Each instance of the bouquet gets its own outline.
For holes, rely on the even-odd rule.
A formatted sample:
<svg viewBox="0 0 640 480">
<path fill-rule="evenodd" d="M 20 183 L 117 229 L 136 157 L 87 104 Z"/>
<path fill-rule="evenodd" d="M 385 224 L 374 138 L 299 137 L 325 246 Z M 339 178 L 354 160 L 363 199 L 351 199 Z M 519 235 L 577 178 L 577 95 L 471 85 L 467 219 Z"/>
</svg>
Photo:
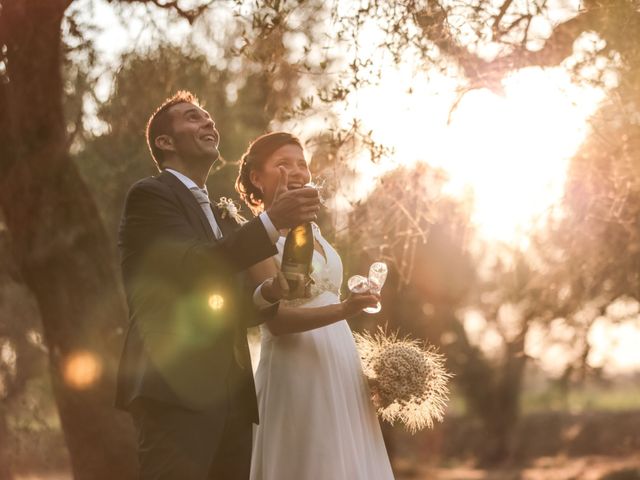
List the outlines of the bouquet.
<svg viewBox="0 0 640 480">
<path fill-rule="evenodd" d="M 444 369 L 444 357 L 436 351 L 434 347 L 428 346 L 417 340 L 406 337 L 400 338 L 397 333 L 388 333 L 380 327 L 376 333 L 354 334 L 357 348 L 361 358 L 364 373 L 370 385 L 373 401 L 379 416 L 384 420 L 392 424 L 399 420 L 412 434 L 426 427 L 432 428 L 435 421 L 442 421 L 449 393 L 448 382 L 452 375 Z"/>
</svg>

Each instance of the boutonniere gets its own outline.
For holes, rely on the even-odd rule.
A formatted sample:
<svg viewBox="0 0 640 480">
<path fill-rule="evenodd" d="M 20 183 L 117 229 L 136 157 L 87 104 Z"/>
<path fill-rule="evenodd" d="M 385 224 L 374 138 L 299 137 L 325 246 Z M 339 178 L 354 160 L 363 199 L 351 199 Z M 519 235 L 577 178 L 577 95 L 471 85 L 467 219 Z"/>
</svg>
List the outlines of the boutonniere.
<svg viewBox="0 0 640 480">
<path fill-rule="evenodd" d="M 247 222 L 247 219 L 238 213 L 240 208 L 232 199 L 225 197 L 221 197 L 216 205 L 221 211 L 221 215 L 223 219 L 228 216 L 240 225 L 241 225 Z"/>
</svg>

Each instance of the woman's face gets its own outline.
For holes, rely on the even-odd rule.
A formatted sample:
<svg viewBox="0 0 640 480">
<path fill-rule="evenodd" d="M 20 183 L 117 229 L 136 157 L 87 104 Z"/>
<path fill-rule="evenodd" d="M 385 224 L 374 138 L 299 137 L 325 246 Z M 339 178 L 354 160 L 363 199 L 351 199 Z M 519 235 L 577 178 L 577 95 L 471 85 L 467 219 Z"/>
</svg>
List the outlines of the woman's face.
<svg viewBox="0 0 640 480">
<path fill-rule="evenodd" d="M 287 185 L 288 189 L 300 188 L 311 181 L 311 175 L 307 163 L 305 159 L 303 150 L 300 146 L 293 144 L 289 144 L 281 147 L 272 153 L 264 162 L 261 169 L 252 171 L 250 175 L 251 180 L 254 185 L 262 190 L 263 194 L 263 199 L 265 208 L 269 207 L 273 200 L 280 178 L 279 166 L 284 167 L 288 174 Z"/>
</svg>

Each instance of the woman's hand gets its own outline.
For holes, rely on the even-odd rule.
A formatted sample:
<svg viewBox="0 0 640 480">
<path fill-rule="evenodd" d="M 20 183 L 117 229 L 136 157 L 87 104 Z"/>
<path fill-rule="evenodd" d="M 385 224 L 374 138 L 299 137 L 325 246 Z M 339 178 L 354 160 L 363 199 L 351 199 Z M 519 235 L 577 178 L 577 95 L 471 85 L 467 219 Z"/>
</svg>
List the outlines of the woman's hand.
<svg viewBox="0 0 640 480">
<path fill-rule="evenodd" d="M 348 297 L 343 301 L 341 303 L 343 309 L 344 317 L 348 318 L 352 317 L 361 312 L 364 308 L 371 307 L 375 307 L 380 300 L 380 296 L 369 292 L 367 293 L 350 293 Z"/>
</svg>

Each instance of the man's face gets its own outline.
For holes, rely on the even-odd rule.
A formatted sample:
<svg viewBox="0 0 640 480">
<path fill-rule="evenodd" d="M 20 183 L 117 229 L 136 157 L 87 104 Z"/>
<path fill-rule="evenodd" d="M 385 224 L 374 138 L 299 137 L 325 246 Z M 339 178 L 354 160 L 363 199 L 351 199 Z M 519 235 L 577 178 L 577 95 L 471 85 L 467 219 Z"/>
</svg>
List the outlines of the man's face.
<svg viewBox="0 0 640 480">
<path fill-rule="evenodd" d="M 173 147 L 177 155 L 184 159 L 195 158 L 208 160 L 212 163 L 219 158 L 218 143 L 219 145 L 219 134 L 215 127 L 215 124 L 207 111 L 191 103 L 181 103 L 171 107 L 168 113 L 170 113 L 172 122 L 172 134 L 170 135 L 173 140 Z"/>
</svg>

